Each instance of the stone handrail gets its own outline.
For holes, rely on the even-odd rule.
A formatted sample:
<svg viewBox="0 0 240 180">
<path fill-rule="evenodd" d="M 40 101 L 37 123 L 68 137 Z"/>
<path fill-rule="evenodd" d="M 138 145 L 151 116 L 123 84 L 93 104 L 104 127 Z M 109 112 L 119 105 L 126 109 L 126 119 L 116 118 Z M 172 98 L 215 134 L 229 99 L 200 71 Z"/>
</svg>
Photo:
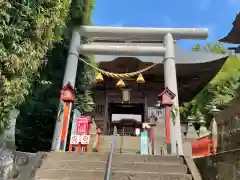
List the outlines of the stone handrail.
<svg viewBox="0 0 240 180">
<path fill-rule="evenodd" d="M 217 154 L 212 156 L 208 156 L 209 160 L 210 158 L 213 163 L 222 162 L 235 162 L 240 161 L 240 149 L 236 149 L 232 150 L 224 151 L 217 153 Z"/>
<path fill-rule="evenodd" d="M 236 149 L 234 150 L 226 151 L 218 153 L 214 155 L 205 157 L 198 158 L 194 160 L 204 180 L 210 180 L 208 179 L 215 180 L 228 180 L 232 179 L 234 180 L 238 180 L 240 176 L 240 170 L 239 172 L 240 166 L 239 167 L 240 155 L 240 149 Z"/>
<path fill-rule="evenodd" d="M 184 159 L 187 166 L 191 175 L 192 175 L 193 179 L 194 180 L 202 180 L 201 174 L 200 173 L 193 159 L 191 158 L 193 157 L 188 156 L 184 156 Z"/>
<path fill-rule="evenodd" d="M 190 174 L 192 175 L 193 179 L 194 180 L 202 180 L 201 174 L 200 173 L 192 157 L 192 147 L 190 143 L 188 142 L 184 142 L 183 147 L 184 156 L 183 157 L 188 168 Z"/>
</svg>

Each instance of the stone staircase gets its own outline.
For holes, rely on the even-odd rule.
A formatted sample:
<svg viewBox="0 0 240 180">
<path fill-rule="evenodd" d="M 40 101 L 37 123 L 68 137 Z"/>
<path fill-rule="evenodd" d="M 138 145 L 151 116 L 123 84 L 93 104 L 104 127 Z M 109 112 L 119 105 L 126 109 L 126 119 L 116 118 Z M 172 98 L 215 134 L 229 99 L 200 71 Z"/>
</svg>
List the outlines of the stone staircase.
<svg viewBox="0 0 240 180">
<path fill-rule="evenodd" d="M 111 180 L 192 180 L 192 176 L 188 173 L 188 169 L 183 160 L 184 159 L 173 156 L 158 156 L 160 155 L 150 156 L 152 155 L 147 156 L 132 154 L 121 154 L 115 153 L 113 157 Z M 35 177 L 36 180 L 104 180 L 105 170 L 108 157 L 108 153 L 80 153 L 56 152 L 54 153 L 46 153 L 41 166 L 36 172 Z"/>
<path fill-rule="evenodd" d="M 116 136 L 116 152 L 119 153 L 131 153 L 135 154 L 140 151 L 140 137 L 124 136 Z M 111 151 L 110 150 L 111 145 L 112 141 L 112 136 L 110 136 L 102 135 L 100 141 L 100 151 L 107 152 Z"/>
</svg>

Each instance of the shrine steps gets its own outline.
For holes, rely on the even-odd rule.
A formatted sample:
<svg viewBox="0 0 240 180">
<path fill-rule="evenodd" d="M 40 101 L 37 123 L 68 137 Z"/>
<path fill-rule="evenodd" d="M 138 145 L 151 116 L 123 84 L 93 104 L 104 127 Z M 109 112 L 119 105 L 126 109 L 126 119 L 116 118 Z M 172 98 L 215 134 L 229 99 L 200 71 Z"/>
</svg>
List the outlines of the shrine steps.
<svg viewBox="0 0 240 180">
<path fill-rule="evenodd" d="M 113 156 L 111 180 L 191 180 L 192 176 L 188 173 L 188 169 L 184 162 L 182 158 L 174 156 L 144 155 L 124 154 L 120 154 L 116 153 Z M 41 166 L 36 172 L 35 177 L 36 180 L 104 180 L 107 158 L 108 160 L 108 153 L 77 153 L 59 152 L 57 153 L 46 153 Z"/>
<path fill-rule="evenodd" d="M 126 136 L 116 136 L 116 144 L 115 148 L 117 153 L 121 153 L 119 152 L 126 153 L 133 153 L 135 154 L 140 151 L 140 137 Z M 100 145 L 100 151 L 107 152 L 111 151 L 110 150 L 111 145 L 112 141 L 112 136 L 103 135 L 101 136 Z"/>
</svg>

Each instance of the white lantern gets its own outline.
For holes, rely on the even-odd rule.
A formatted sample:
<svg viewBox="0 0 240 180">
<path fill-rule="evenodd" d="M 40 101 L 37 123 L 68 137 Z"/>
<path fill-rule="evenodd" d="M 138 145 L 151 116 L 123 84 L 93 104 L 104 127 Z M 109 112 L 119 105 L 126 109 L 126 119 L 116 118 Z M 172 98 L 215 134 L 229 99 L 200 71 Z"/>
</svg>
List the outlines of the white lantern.
<svg viewBox="0 0 240 180">
<path fill-rule="evenodd" d="M 122 92 L 122 101 L 125 102 L 130 102 L 130 91 L 132 90 L 128 89 L 123 89 Z"/>
</svg>

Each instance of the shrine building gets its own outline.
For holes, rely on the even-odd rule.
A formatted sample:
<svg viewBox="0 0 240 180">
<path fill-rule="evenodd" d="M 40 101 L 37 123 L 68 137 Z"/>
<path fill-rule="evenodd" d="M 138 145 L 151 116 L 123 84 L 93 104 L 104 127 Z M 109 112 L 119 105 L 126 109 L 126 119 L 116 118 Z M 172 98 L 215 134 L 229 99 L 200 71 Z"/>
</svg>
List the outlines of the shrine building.
<svg viewBox="0 0 240 180">
<path fill-rule="evenodd" d="M 154 64 L 159 63 L 152 68 L 142 73 L 145 83 L 136 83 L 136 77 L 123 79 L 126 86 L 120 89 L 116 87 L 117 79 L 115 79 L 103 76 L 104 80 L 102 83 L 96 83 L 93 89 L 93 98 L 96 105 L 95 107 L 94 114 L 95 121 L 103 130 L 104 134 L 111 134 L 114 125 L 118 127 L 119 134 L 130 135 L 134 134 L 136 128 L 141 128 L 142 122 L 146 122 L 154 114 L 162 113 L 156 107 L 157 99 L 157 95 L 163 91 L 164 87 L 164 74 L 163 57 L 145 56 L 124 57 L 119 56 L 95 55 L 95 61 L 100 69 L 116 73 L 126 73 L 138 71 Z M 192 99 L 211 81 L 220 69 L 228 57 L 227 55 L 218 54 L 207 52 L 198 52 L 183 50 L 175 43 L 175 57 L 178 88 L 179 104 L 190 101 Z M 120 42 L 123 43 L 130 43 L 123 39 L 106 39 L 96 38 L 92 41 L 97 44 L 103 42 L 110 45 L 115 45 Z M 133 43 L 139 46 L 144 45 L 163 46 L 162 41 L 134 41 Z M 165 75 L 168 73 L 166 70 Z"/>
</svg>

